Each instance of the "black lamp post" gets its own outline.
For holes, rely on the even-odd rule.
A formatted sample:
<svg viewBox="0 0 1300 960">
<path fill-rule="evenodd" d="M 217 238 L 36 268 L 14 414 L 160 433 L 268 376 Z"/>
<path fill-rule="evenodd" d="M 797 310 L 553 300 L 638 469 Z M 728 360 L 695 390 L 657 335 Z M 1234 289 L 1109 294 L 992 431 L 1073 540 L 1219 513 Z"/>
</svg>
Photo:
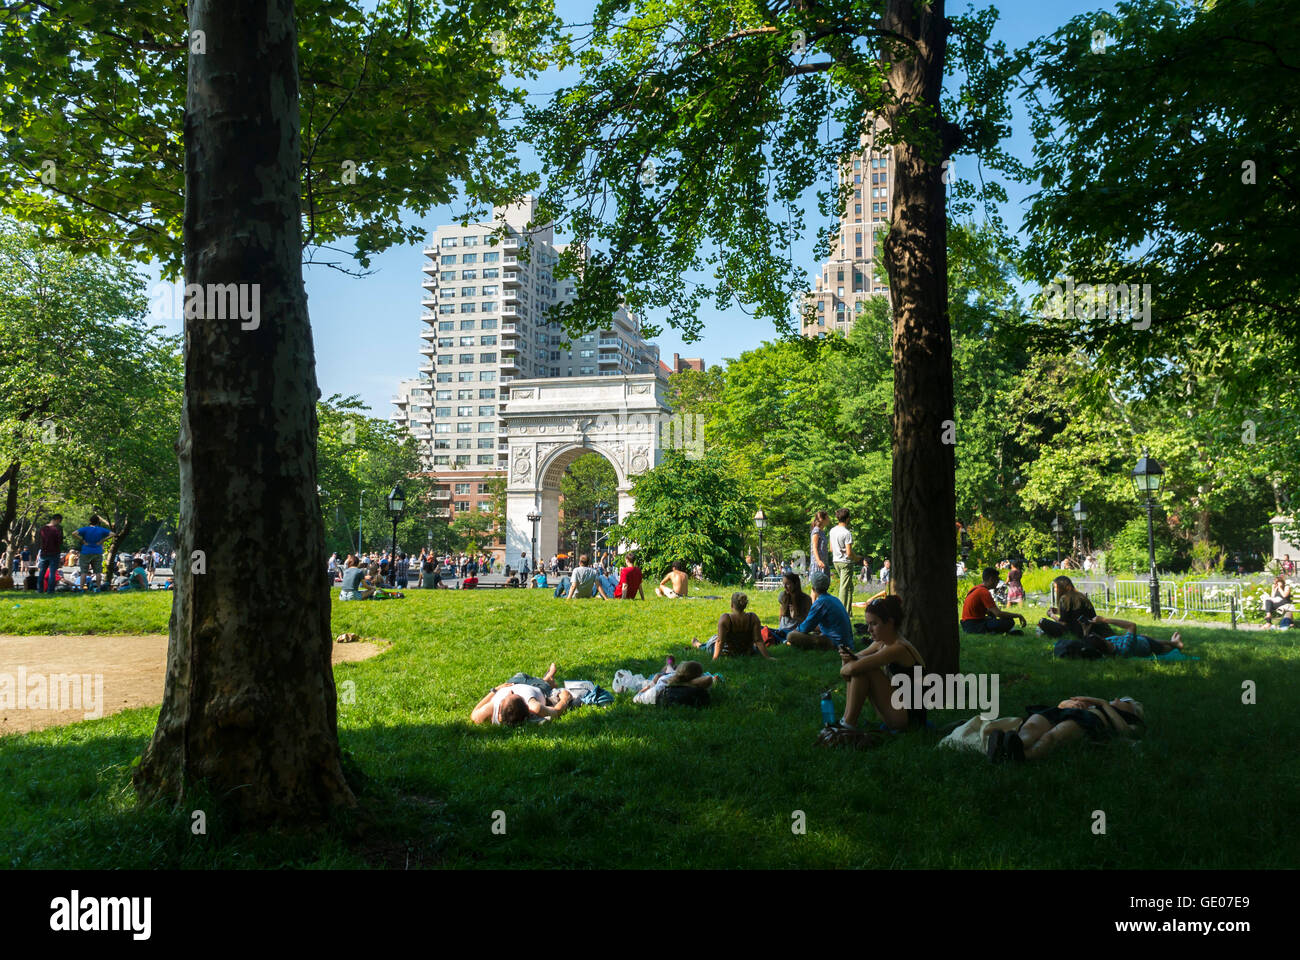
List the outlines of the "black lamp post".
<svg viewBox="0 0 1300 960">
<path fill-rule="evenodd" d="M 1053 520 L 1051 524 L 1051 528 L 1055 535 L 1056 543 L 1056 567 L 1059 568 L 1061 563 L 1061 556 L 1060 539 L 1063 528 L 1063 524 L 1058 516 L 1054 516 Z"/>
<path fill-rule="evenodd" d="M 526 576 L 531 578 L 534 570 L 537 565 L 537 550 L 538 524 L 542 518 L 540 513 L 535 510 L 527 514 L 527 519 L 532 523 L 532 551 L 531 560 L 529 568 L 526 572 Z"/>
<path fill-rule="evenodd" d="M 1151 496 L 1159 489 L 1164 471 L 1160 464 L 1148 455 L 1148 449 L 1144 446 L 1140 459 L 1131 474 L 1137 491 L 1140 497 L 1144 497 L 1148 523 L 1149 571 L 1151 606 L 1152 616 L 1159 621 L 1161 616 L 1159 587 L 1154 549 L 1153 516 L 1154 501 Z"/>
<path fill-rule="evenodd" d="M 753 519 L 759 534 L 759 542 L 758 561 L 760 574 L 765 572 L 765 563 L 763 549 L 763 533 L 766 523 L 766 517 L 761 507 L 756 513 Z"/>
<path fill-rule="evenodd" d="M 389 587 L 395 586 L 397 557 L 396 542 L 397 524 L 404 510 L 405 502 L 404 494 L 399 485 L 395 486 L 388 496 L 387 501 L 387 507 L 392 523 L 392 543 L 389 566 Z"/>
<path fill-rule="evenodd" d="M 1083 523 L 1087 518 L 1088 514 L 1080 498 L 1074 506 L 1072 512 L 1077 524 L 1078 545 L 1079 549 L 1078 564 L 1078 569 L 1083 570 L 1084 547 L 1083 534 Z"/>
</svg>

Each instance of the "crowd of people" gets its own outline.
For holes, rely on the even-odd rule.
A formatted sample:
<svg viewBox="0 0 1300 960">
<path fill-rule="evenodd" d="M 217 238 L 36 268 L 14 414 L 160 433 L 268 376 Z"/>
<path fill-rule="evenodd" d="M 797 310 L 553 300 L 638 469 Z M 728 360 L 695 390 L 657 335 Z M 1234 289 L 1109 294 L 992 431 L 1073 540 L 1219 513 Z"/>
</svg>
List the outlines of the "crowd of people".
<svg viewBox="0 0 1300 960">
<path fill-rule="evenodd" d="M 38 529 L 35 556 L 28 546 L 14 553 L 11 570 L 6 571 L 7 587 L 21 586 L 25 589 L 43 593 L 125 591 L 174 588 L 174 579 L 169 575 L 155 578 L 156 571 L 169 571 L 173 560 L 172 551 L 161 547 L 134 553 L 119 553 L 115 556 L 105 556 L 105 547 L 114 533 L 97 514 L 92 514 L 84 525 L 70 532 L 75 541 L 69 541 L 63 528 L 63 515 L 55 513 Z"/>
</svg>

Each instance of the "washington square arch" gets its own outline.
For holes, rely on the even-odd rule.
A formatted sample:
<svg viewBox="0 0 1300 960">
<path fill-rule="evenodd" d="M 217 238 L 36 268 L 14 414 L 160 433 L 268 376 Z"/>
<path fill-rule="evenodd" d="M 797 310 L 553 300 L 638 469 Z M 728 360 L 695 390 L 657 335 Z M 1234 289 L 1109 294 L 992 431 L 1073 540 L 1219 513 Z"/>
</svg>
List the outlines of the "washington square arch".
<svg viewBox="0 0 1300 960">
<path fill-rule="evenodd" d="M 528 515 L 541 515 L 537 525 L 537 556 L 550 557 L 558 548 L 561 479 L 570 463 L 589 452 L 601 455 L 613 466 L 617 481 L 619 521 L 633 511 L 632 479 L 658 465 L 662 457 L 660 428 L 670 435 L 670 410 L 665 401 L 666 383 L 656 374 L 513 380 L 508 399 L 500 416 L 508 445 L 506 524 L 507 563 L 518 568 L 524 556 L 533 557 L 533 524 Z"/>
</svg>

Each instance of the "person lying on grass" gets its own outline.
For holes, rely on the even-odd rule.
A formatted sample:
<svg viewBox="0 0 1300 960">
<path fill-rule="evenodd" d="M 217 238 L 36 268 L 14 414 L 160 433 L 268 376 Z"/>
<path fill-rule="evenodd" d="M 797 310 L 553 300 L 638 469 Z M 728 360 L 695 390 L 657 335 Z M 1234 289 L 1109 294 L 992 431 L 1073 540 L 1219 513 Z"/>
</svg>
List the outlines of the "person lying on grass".
<svg viewBox="0 0 1300 960">
<path fill-rule="evenodd" d="M 1146 657 L 1163 654 L 1175 649 L 1184 650 L 1185 646 L 1178 631 L 1174 632 L 1168 641 L 1162 640 L 1137 633 L 1137 626 L 1134 622 L 1098 616 L 1089 623 L 1084 623 L 1085 637 L 1096 641 L 1107 655 L 1132 658 Z M 1124 632 L 1120 634 L 1113 634 L 1113 628 L 1121 628 Z"/>
<path fill-rule="evenodd" d="M 774 659 L 767 650 L 762 638 L 762 624 L 757 615 L 745 612 L 749 599 L 745 593 L 735 592 L 731 599 L 731 612 L 721 615 L 715 636 L 703 644 L 696 638 L 692 638 L 692 646 L 710 652 L 714 661 L 723 656 L 742 656 L 757 652 L 770 661 Z"/>
<path fill-rule="evenodd" d="M 666 661 L 664 669 L 655 675 L 633 698 L 633 702 L 646 705 L 653 705 L 658 703 L 660 696 L 671 686 L 683 686 L 705 690 L 712 686 L 716 678 L 711 675 L 705 675 L 701 664 L 697 661 L 686 661 L 679 667 L 675 666 L 674 658 L 670 656 Z"/>
<path fill-rule="evenodd" d="M 870 600 L 866 608 L 866 625 L 873 642 L 857 654 L 842 645 L 839 649 L 843 665 L 839 674 L 848 681 L 846 709 L 839 726 L 855 730 L 864 704 L 869 700 L 888 728 L 895 730 L 906 730 L 912 722 L 926 723 L 924 709 L 907 710 L 893 706 L 891 678 L 896 673 L 910 674 L 914 666 L 925 667 L 924 659 L 916 648 L 898 633 L 903 613 L 901 601 L 896 594 Z"/>
<path fill-rule="evenodd" d="M 516 674 L 503 684 L 493 688 L 480 700 L 471 713 L 471 721 L 477 724 L 488 723 L 516 726 L 525 722 L 531 716 L 542 718 L 559 717 L 573 704 L 573 698 L 567 689 L 557 689 L 555 682 L 557 664 L 551 663 L 544 678 L 536 678 L 521 672 Z"/>
<path fill-rule="evenodd" d="M 828 650 L 838 647 L 851 651 L 853 647 L 853 631 L 850 615 L 839 599 L 829 593 L 830 579 L 828 573 L 816 569 L 808 578 L 808 583 L 813 600 L 804 619 L 796 628 L 789 630 L 768 630 L 769 637 L 775 642 L 783 642 L 802 649 Z"/>
<path fill-rule="evenodd" d="M 1055 707 L 1028 707 L 1029 716 L 1016 731 L 997 730 L 990 734 L 987 743 L 987 754 L 994 763 L 1009 760 L 1017 762 L 1041 760 L 1064 744 L 1089 738 L 1095 741 L 1104 741 L 1117 736 L 1135 738 L 1145 729 L 1143 705 L 1129 696 L 1108 701 L 1096 698 L 1077 696 L 1062 701 Z"/>
<path fill-rule="evenodd" d="M 701 663 L 692 660 L 684 662 L 677 668 L 658 692 L 655 702 L 661 706 L 679 705 L 701 707 L 708 706 L 710 702 L 709 690 L 719 678 L 705 675 Z"/>
</svg>

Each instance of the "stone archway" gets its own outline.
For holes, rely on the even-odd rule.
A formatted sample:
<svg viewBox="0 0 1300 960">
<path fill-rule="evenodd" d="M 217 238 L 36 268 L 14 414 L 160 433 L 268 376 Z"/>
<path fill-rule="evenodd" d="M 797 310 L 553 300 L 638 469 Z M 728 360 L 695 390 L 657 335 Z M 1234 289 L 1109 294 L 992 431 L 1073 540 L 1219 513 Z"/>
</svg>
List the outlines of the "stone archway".
<svg viewBox="0 0 1300 960">
<path fill-rule="evenodd" d="M 559 483 L 569 464 L 586 453 L 598 453 L 613 465 L 618 485 L 618 518 L 622 521 L 635 507 L 630 488 L 635 477 L 660 464 L 660 427 L 670 412 L 664 398 L 666 384 L 655 374 L 619 376 L 513 380 L 501 418 L 508 445 L 506 562 L 518 569 L 524 556 L 533 557 L 533 526 L 527 516 L 534 511 L 542 516 L 537 526 L 537 557 L 548 557 L 558 550 Z"/>
</svg>

